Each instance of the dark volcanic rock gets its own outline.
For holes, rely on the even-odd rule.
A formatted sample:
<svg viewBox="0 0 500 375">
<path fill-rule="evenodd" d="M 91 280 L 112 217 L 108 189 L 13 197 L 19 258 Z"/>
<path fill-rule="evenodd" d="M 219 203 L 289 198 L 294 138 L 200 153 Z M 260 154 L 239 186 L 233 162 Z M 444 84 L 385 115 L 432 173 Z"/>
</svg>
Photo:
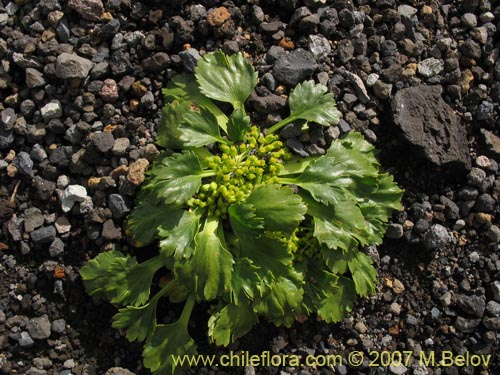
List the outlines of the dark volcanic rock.
<svg viewBox="0 0 500 375">
<path fill-rule="evenodd" d="M 470 156 L 468 152 L 468 142 L 465 128 L 451 107 L 441 98 L 441 86 L 419 86 L 401 90 L 397 93 L 392 101 L 393 118 L 396 125 L 401 129 L 403 137 L 410 143 L 422 150 L 427 159 L 439 166 L 446 165 L 455 165 L 468 170 L 471 166 Z"/>
<path fill-rule="evenodd" d="M 273 74 L 277 80 L 287 85 L 294 86 L 306 78 L 313 74 L 317 67 L 317 65 L 311 52 L 299 48 L 299 49 L 279 57 L 274 64 L 273 69 Z"/>
</svg>

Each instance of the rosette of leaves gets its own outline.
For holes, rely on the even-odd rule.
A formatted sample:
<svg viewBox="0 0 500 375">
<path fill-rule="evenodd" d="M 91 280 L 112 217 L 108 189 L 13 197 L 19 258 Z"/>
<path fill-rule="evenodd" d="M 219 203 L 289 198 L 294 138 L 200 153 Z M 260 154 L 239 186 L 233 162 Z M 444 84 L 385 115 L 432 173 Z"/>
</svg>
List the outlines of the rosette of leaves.
<svg viewBox="0 0 500 375">
<path fill-rule="evenodd" d="M 124 329 L 129 340 L 144 341 L 143 363 L 155 374 L 171 374 L 179 369 L 172 356 L 196 353 L 196 345 L 188 331 L 188 322 L 195 303 L 205 301 L 211 305 L 207 329 L 209 340 L 219 345 L 227 345 L 245 334 L 262 318 L 288 327 L 297 319 L 315 313 L 327 322 L 341 321 L 351 309 L 358 295 L 364 298 L 375 291 L 376 271 L 370 258 L 360 250 L 363 246 L 382 243 L 388 219 L 393 209 L 399 209 L 402 193 L 389 174 L 382 172 L 371 145 L 358 133 L 352 132 L 333 143 L 323 156 L 306 158 L 292 157 L 275 133 L 288 123 L 300 122 L 305 126 L 312 123 L 328 126 L 336 124 L 340 117 L 333 97 L 324 86 L 308 80 L 296 86 L 288 96 L 289 116 L 265 131 L 252 124 L 245 110 L 245 102 L 257 84 L 257 74 L 242 54 L 227 56 L 221 52 L 207 53 L 198 61 L 194 75 L 176 75 L 163 91 L 165 102 L 157 142 L 165 151 L 152 166 L 127 223 L 127 231 L 138 248 L 158 240 L 158 255 L 140 264 L 130 255 L 115 251 L 101 253 L 80 270 L 87 292 L 121 307 L 113 319 L 113 327 Z M 175 303 L 185 303 L 178 321 L 168 324 L 158 323 L 156 315 L 157 303 L 163 296 Z M 162 268 L 171 280 L 157 287 L 154 277 Z"/>
</svg>

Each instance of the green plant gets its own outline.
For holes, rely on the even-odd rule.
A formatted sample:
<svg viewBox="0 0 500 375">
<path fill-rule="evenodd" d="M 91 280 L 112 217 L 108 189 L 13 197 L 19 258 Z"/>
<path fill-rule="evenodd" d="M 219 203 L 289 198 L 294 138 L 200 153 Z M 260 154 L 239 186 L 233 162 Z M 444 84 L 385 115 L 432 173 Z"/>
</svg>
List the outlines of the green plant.
<svg viewBox="0 0 500 375">
<path fill-rule="evenodd" d="M 257 83 L 257 75 L 250 63 L 240 54 L 228 57 L 219 51 L 205 55 L 197 64 L 194 75 L 176 75 L 163 92 L 166 102 L 156 143 L 168 150 L 180 151 L 161 154 L 154 164 L 138 196 L 136 206 L 128 219 L 127 230 L 139 247 L 159 239 L 159 255 L 139 264 L 133 256 L 114 251 L 101 253 L 80 270 L 88 293 L 122 307 L 113 319 L 113 327 L 124 329 L 129 340 L 144 341 L 144 364 L 154 373 L 168 374 L 177 371 L 171 355 L 196 353 L 196 346 L 188 331 L 189 318 L 195 302 L 208 301 L 211 307 L 208 328 L 209 339 L 219 345 L 226 345 L 247 333 L 261 316 L 279 325 L 290 326 L 297 318 L 316 313 L 327 322 L 338 322 L 351 310 L 357 294 L 364 297 L 375 291 L 376 272 L 370 258 L 357 249 L 361 246 L 381 243 L 389 214 L 400 207 L 401 192 L 390 175 L 381 172 L 372 147 L 355 131 L 334 142 L 323 157 L 293 158 L 275 133 L 285 125 L 297 121 L 329 126 L 338 122 L 340 115 L 327 88 L 310 81 L 297 85 L 289 97 L 290 115 L 264 132 L 250 122 L 243 105 Z M 156 319 L 156 307 L 160 298 L 166 296 L 173 302 L 185 302 L 181 318 L 172 324 L 159 324 Z M 150 298 L 154 274 L 165 267 L 170 279 Z M 215 102 L 231 103 L 232 111 L 228 117 Z"/>
</svg>

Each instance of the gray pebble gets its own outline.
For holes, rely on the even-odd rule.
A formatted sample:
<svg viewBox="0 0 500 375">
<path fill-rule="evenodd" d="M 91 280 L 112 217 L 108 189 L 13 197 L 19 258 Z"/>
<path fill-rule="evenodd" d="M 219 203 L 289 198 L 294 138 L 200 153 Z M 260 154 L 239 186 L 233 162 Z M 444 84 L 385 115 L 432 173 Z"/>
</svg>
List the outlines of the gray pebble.
<svg viewBox="0 0 500 375">
<path fill-rule="evenodd" d="M 61 103 L 57 100 L 55 100 L 48 103 L 44 106 L 42 107 L 40 111 L 42 116 L 45 121 L 50 121 L 48 120 L 59 118 L 61 117 L 63 113 Z"/>
<path fill-rule="evenodd" d="M 13 163 L 16 167 L 20 173 L 29 177 L 33 177 L 34 174 L 33 169 L 34 164 L 30 156 L 27 152 L 23 151 L 16 155 L 16 156 L 13 161 Z"/>
<path fill-rule="evenodd" d="M 46 314 L 42 316 L 30 319 L 26 326 L 28 332 L 30 336 L 34 339 L 43 340 L 49 338 L 51 334 L 51 324 Z"/>
<path fill-rule="evenodd" d="M 52 332 L 58 333 L 61 334 L 65 332 L 66 328 L 66 321 L 63 319 L 57 319 L 52 322 L 51 328 Z"/>
<path fill-rule="evenodd" d="M 478 296 L 474 295 L 469 295 L 461 294 L 456 297 L 456 303 L 459 309 L 473 317 L 479 318 L 483 316 L 485 309 L 485 303 L 484 299 Z"/>
<path fill-rule="evenodd" d="M 445 227 L 439 224 L 435 224 L 430 227 L 429 231 L 425 234 L 423 242 L 425 247 L 430 250 L 433 250 L 441 248 L 447 245 L 451 242 L 451 237 Z"/>
<path fill-rule="evenodd" d="M 306 151 L 303 145 L 300 141 L 295 138 L 288 138 L 286 142 L 287 146 L 296 154 L 303 157 L 308 157 L 309 155 Z"/>
<path fill-rule="evenodd" d="M 273 66 L 273 74 L 276 79 L 281 82 L 288 85 L 293 86 L 297 85 L 298 83 L 311 76 L 317 68 L 316 62 L 312 53 L 303 49 L 299 48 L 290 53 L 279 56 Z"/>
<path fill-rule="evenodd" d="M 29 334 L 28 332 L 24 331 L 22 333 L 21 331 L 20 337 L 18 341 L 20 346 L 23 347 L 30 347 L 34 344 L 34 340 L 33 339 Z"/>
<path fill-rule="evenodd" d="M 500 303 L 499 303 L 495 301 L 489 301 L 486 306 L 486 313 L 491 316 L 495 317 L 499 317 L 500 315 Z"/>
<path fill-rule="evenodd" d="M 52 242 L 55 239 L 56 235 L 56 231 L 54 227 L 55 226 L 49 225 L 51 226 L 46 226 L 38 229 L 30 233 L 30 237 L 32 241 L 36 244 L 43 244 Z"/>
<path fill-rule="evenodd" d="M 114 139 L 113 135 L 109 132 L 101 132 L 97 133 L 93 133 L 92 136 L 92 141 L 93 143 L 99 151 L 104 153 L 112 149 L 114 145 Z"/>
<path fill-rule="evenodd" d="M 188 49 L 182 51 L 178 53 L 179 56 L 186 70 L 191 73 L 194 72 L 194 68 L 196 67 L 197 62 L 201 57 L 197 49 L 192 48 L 188 48 Z"/>
<path fill-rule="evenodd" d="M 49 247 L 49 253 L 51 257 L 57 257 L 62 254 L 64 253 L 64 249 L 65 247 L 64 243 L 60 238 L 56 237 L 52 242 Z"/>
<path fill-rule="evenodd" d="M 392 239 L 398 239 L 402 237 L 404 232 L 403 228 L 404 227 L 400 224 L 393 223 L 389 225 L 385 234 L 386 237 Z"/>
<path fill-rule="evenodd" d="M 500 281 L 498 280 L 497 280 L 493 282 L 490 287 L 493 297 L 494 300 L 498 302 L 500 302 Z"/>
<path fill-rule="evenodd" d="M 484 193 L 477 198 L 474 208 L 478 211 L 485 212 L 491 212 L 494 210 L 496 202 L 492 196 L 486 193 Z"/>
<path fill-rule="evenodd" d="M 114 219 L 120 219 L 127 215 L 130 211 L 130 209 L 128 205 L 122 196 L 118 194 L 110 194 L 108 202 L 108 205 L 112 213 Z"/>
<path fill-rule="evenodd" d="M 496 225 L 491 225 L 486 233 L 487 238 L 492 242 L 496 244 L 500 243 L 500 228 Z"/>
</svg>

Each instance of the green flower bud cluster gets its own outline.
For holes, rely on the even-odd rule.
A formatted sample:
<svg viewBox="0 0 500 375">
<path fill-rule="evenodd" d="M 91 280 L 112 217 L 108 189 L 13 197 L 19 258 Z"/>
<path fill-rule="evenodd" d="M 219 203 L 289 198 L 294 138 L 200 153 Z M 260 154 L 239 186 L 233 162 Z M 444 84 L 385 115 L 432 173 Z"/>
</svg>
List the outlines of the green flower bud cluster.
<svg viewBox="0 0 500 375">
<path fill-rule="evenodd" d="M 319 255 L 319 243 L 313 234 L 313 228 L 301 226 L 296 228 L 289 236 L 282 232 L 266 232 L 266 236 L 280 241 L 287 246 L 289 252 L 294 254 L 294 259 L 301 261 L 305 255 L 306 258 L 313 258 Z"/>
<path fill-rule="evenodd" d="M 243 141 L 234 145 L 219 144 L 219 154 L 207 157 L 204 161 L 208 168 L 215 172 L 215 176 L 204 178 L 199 192 L 188 201 L 188 205 L 194 208 L 198 207 L 203 208 L 208 207 L 210 216 L 226 217 L 228 205 L 240 202 L 246 199 L 257 185 L 274 183 L 281 168 L 283 160 L 290 157 L 290 155 L 277 135 L 272 134 L 264 136 L 255 125 L 245 135 Z"/>
</svg>

